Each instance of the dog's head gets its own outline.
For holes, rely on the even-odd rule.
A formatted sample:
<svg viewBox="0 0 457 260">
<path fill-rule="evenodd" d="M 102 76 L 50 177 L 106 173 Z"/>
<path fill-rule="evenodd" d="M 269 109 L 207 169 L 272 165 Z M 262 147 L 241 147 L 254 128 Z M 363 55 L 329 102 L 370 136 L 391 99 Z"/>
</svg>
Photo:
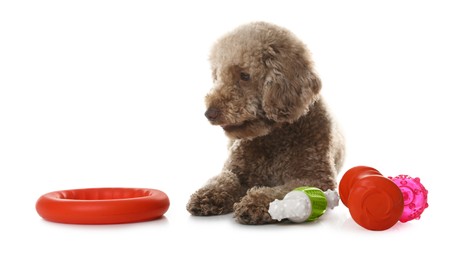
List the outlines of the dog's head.
<svg viewBox="0 0 457 260">
<path fill-rule="evenodd" d="M 214 45 L 210 57 L 214 86 L 205 98 L 207 109 L 205 115 L 212 124 L 221 126 L 230 138 L 251 138 L 268 134 L 277 124 L 291 123 L 306 113 L 309 107 L 316 99 L 321 88 L 320 80 L 313 70 L 313 66 L 309 52 L 303 43 L 287 30 L 277 26 L 262 22 L 256 22 L 239 27 L 223 37 Z"/>
</svg>

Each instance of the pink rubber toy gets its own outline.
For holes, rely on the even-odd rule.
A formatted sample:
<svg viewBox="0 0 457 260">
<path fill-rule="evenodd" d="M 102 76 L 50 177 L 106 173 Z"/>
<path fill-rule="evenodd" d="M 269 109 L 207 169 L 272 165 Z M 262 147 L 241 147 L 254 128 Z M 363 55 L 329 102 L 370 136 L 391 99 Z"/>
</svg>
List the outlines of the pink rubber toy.
<svg viewBox="0 0 457 260">
<path fill-rule="evenodd" d="M 407 175 L 399 175 L 393 178 L 388 176 L 389 180 L 390 179 L 399 187 L 403 195 L 404 203 L 404 207 L 403 212 L 399 220 L 400 222 L 404 223 L 411 220 L 416 219 L 420 219 L 420 216 L 424 210 L 428 207 L 427 198 L 428 192 L 425 188 L 420 182 L 420 178 L 413 178 Z"/>
</svg>

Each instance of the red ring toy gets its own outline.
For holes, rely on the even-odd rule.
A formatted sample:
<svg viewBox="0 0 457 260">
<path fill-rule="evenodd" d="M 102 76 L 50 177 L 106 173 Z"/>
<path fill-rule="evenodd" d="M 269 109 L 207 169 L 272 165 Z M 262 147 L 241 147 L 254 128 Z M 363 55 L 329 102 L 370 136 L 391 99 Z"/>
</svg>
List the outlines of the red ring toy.
<svg viewBox="0 0 457 260">
<path fill-rule="evenodd" d="M 170 202 L 168 197 L 164 192 L 155 189 L 135 188 L 91 188 L 87 189 L 80 189 L 56 191 L 42 195 L 36 202 L 36 209 L 38 213 L 43 219 L 54 222 L 70 224 L 116 224 L 138 222 L 151 220 L 159 218 L 168 210 Z"/>
</svg>

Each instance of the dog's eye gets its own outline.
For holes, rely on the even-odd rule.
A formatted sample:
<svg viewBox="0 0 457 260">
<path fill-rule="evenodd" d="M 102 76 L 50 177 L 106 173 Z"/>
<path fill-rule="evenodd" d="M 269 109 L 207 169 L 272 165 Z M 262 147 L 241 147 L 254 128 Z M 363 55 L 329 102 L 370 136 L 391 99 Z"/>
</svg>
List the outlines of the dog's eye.
<svg viewBox="0 0 457 260">
<path fill-rule="evenodd" d="M 249 81 L 250 79 L 250 74 L 243 72 L 241 72 L 240 75 L 240 79 L 244 81 Z"/>
</svg>

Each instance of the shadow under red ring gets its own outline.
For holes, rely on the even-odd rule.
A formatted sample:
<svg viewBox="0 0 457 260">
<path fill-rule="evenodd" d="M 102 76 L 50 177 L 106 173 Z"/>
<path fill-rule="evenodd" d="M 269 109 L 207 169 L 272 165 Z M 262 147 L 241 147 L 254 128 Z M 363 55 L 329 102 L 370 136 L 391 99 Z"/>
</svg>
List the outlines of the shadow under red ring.
<svg viewBox="0 0 457 260">
<path fill-rule="evenodd" d="M 160 190 L 143 188 L 90 188 L 88 189 L 79 189 L 56 191 L 44 194 L 36 201 L 36 209 L 39 215 L 47 221 L 70 224 L 118 224 L 147 221 L 160 218 L 168 209 L 170 204 L 168 196 Z"/>
</svg>

